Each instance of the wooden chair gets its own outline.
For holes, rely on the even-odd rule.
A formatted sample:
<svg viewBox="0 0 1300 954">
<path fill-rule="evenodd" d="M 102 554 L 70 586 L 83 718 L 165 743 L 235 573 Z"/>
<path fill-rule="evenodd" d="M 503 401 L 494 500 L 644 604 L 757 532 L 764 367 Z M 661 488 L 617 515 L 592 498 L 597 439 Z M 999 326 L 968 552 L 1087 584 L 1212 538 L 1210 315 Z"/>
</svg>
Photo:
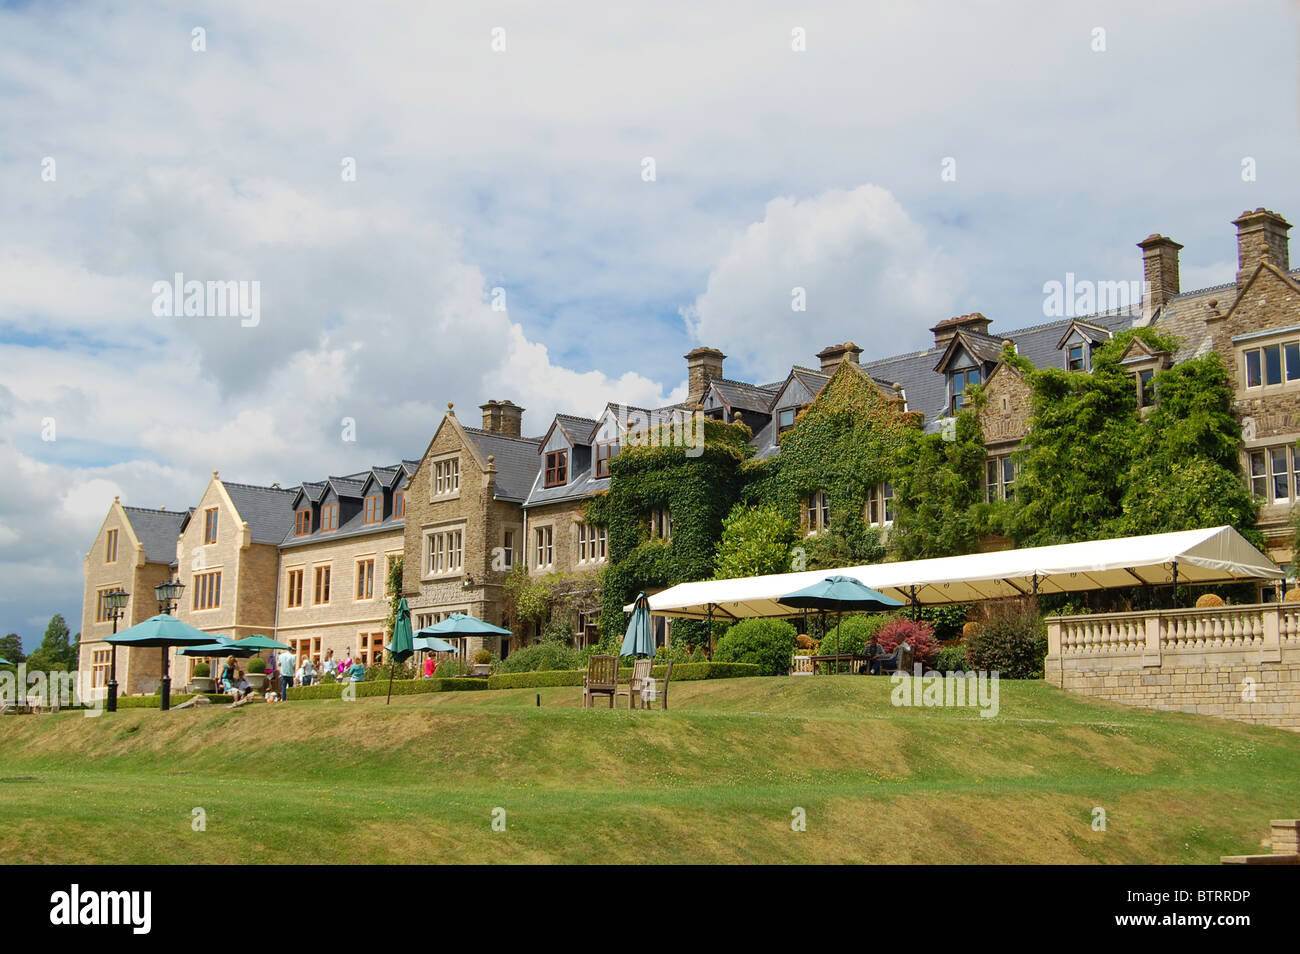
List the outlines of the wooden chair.
<svg viewBox="0 0 1300 954">
<path fill-rule="evenodd" d="M 653 660 L 649 658 L 641 658 L 634 661 L 633 671 L 630 681 L 619 688 L 615 695 L 615 706 L 617 697 L 627 695 L 629 702 L 629 709 L 637 708 L 640 702 L 640 696 L 642 691 L 651 680 L 651 673 Z"/>
<path fill-rule="evenodd" d="M 618 689 L 617 681 L 619 664 L 619 657 L 608 655 L 593 655 L 589 660 L 588 669 L 583 682 L 583 707 L 594 707 L 594 696 L 601 695 L 609 696 L 610 708 L 615 707 L 615 695 Z"/>
<path fill-rule="evenodd" d="M 648 678 L 645 688 L 653 688 L 653 700 L 643 700 L 643 708 L 650 709 L 654 700 L 658 700 L 663 710 L 668 710 L 668 689 L 674 662 L 670 659 L 665 666 L 663 679 Z"/>
<path fill-rule="evenodd" d="M 794 676 L 810 676 L 814 674 L 814 668 L 810 655 L 793 655 L 792 662 L 789 671 L 789 675 Z"/>
</svg>

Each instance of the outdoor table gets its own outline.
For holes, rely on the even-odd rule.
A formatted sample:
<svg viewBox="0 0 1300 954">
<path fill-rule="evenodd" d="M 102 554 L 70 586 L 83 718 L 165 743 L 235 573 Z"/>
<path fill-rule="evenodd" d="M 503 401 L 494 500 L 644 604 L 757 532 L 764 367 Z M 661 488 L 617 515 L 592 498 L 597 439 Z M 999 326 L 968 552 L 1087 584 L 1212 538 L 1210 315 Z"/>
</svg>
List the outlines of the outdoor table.
<svg viewBox="0 0 1300 954">
<path fill-rule="evenodd" d="M 856 661 L 868 661 L 868 657 L 862 654 L 852 653 L 846 654 L 838 654 L 816 655 L 809 657 L 814 667 L 814 674 L 816 674 L 816 663 L 823 661 L 835 663 L 837 674 L 839 671 L 839 663 L 842 661 L 847 661 L 851 664 Z"/>
</svg>

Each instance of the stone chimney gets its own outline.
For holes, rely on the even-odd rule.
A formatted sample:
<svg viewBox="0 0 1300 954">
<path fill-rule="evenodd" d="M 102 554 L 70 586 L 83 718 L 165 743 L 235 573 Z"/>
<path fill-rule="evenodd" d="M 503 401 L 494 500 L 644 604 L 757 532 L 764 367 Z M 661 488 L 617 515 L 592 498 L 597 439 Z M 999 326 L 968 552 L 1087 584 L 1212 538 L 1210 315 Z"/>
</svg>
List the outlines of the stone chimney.
<svg viewBox="0 0 1300 954">
<path fill-rule="evenodd" d="M 693 350 L 684 356 L 688 364 L 688 394 L 685 404 L 692 407 L 701 403 L 711 381 L 723 377 L 723 365 L 726 355 L 714 348 L 702 347 Z"/>
<path fill-rule="evenodd" d="M 930 329 L 935 336 L 935 346 L 939 349 L 945 349 L 958 330 L 971 331 L 987 335 L 991 321 L 980 313 L 976 312 L 947 319 Z"/>
<path fill-rule="evenodd" d="M 1288 231 L 1291 225 L 1279 215 L 1261 207 L 1252 212 L 1247 211 L 1232 222 L 1238 229 L 1238 251 L 1239 267 L 1237 275 L 1237 284 L 1240 289 L 1247 282 L 1261 261 L 1268 261 L 1285 272 L 1289 270 Z"/>
<path fill-rule="evenodd" d="M 1143 253 L 1144 279 L 1145 284 L 1142 302 L 1142 314 L 1145 322 L 1149 322 L 1165 303 L 1180 292 L 1179 253 L 1183 246 L 1160 234 L 1153 234 L 1137 244 Z"/>
<path fill-rule="evenodd" d="M 524 409 L 507 400 L 497 401 L 491 400 L 480 406 L 482 413 L 482 429 L 490 433 L 517 438 L 522 436 L 522 416 Z"/>
<path fill-rule="evenodd" d="M 863 349 L 851 341 L 840 344 L 830 345 L 816 355 L 820 359 L 822 373 L 833 374 L 841 362 L 847 360 L 854 364 L 860 364 L 859 357 Z"/>
</svg>

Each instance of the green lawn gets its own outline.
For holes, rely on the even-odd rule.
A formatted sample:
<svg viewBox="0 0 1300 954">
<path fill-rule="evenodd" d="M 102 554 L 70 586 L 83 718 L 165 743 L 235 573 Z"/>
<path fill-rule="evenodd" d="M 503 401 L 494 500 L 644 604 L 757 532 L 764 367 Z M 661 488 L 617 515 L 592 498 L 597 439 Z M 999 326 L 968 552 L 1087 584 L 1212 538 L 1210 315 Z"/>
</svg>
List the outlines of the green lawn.
<svg viewBox="0 0 1300 954">
<path fill-rule="evenodd" d="M 886 678 L 840 677 L 741 679 L 676 684 L 672 712 L 582 711 L 574 688 L 527 690 L 447 693 L 349 702 L 325 701 L 181 711 L 127 710 L 90 719 L 76 712 L 0 720 L 0 863 L 155 862 L 996 862 L 1216 863 L 1220 855 L 1258 852 L 1270 819 L 1300 814 L 1300 734 L 1193 716 L 1128 708 L 1065 694 L 1041 683 L 1002 683 L 1000 716 L 981 720 L 975 710 L 894 708 Z M 1107 831 L 1090 828 L 1094 806 L 1106 810 Z M 791 831 L 792 809 L 806 811 L 807 831 Z M 191 830 L 194 808 L 206 812 L 206 832 Z M 491 828 L 496 808 L 505 810 L 505 831 Z"/>
</svg>

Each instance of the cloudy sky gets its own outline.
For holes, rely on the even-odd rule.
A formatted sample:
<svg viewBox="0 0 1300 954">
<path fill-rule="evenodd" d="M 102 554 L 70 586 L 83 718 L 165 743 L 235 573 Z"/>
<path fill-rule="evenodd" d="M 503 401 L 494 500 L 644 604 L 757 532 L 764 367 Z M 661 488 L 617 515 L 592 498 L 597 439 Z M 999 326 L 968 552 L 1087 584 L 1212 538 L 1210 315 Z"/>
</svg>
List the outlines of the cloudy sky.
<svg viewBox="0 0 1300 954">
<path fill-rule="evenodd" d="M 287 485 L 421 454 L 448 401 L 471 423 L 486 398 L 509 398 L 526 407 L 525 431 L 539 433 L 556 410 L 591 415 L 611 399 L 646 405 L 684 394 L 684 352 L 701 343 L 726 351 L 728 377 L 773 381 L 829 343 L 853 338 L 870 358 L 923 347 L 936 320 L 979 309 L 1005 330 L 1043 321 L 1043 284 L 1067 274 L 1104 281 L 1140 279 L 1138 240 L 1157 230 L 1183 243 L 1183 289 L 1231 280 L 1235 267 L 1233 216 L 1261 205 L 1300 218 L 1300 5 L 1286 0 L 1179 3 L 904 2 L 402 3 L 0 2 L 0 581 L 0 632 L 19 631 L 30 648 L 54 611 L 79 629 L 82 559 L 115 493 L 130 505 L 192 505 L 213 468 L 230 480 Z M 259 283 L 259 319 L 155 315 L 155 282 L 185 280 Z M 792 288 L 806 289 L 807 311 L 791 311 Z M 355 441 L 344 440 L 343 418 L 355 420 Z"/>
</svg>

